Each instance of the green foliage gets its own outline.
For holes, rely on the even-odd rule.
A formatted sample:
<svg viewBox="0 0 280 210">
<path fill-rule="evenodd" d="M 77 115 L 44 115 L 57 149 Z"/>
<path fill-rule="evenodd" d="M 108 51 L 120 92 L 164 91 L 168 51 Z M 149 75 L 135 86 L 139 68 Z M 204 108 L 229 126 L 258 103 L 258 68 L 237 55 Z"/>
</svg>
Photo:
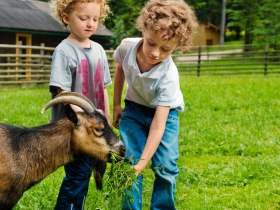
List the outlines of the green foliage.
<svg viewBox="0 0 280 210">
<path fill-rule="evenodd" d="M 212 0 L 206 0 L 208 1 L 202 0 L 187 0 L 189 1 L 185 1 L 192 6 L 195 11 L 196 15 L 198 19 L 201 23 L 211 23 L 217 26 L 220 26 L 221 22 L 221 17 L 222 1 Z"/>
<path fill-rule="evenodd" d="M 132 37 L 139 36 L 139 34 L 138 30 L 136 26 L 136 21 L 140 11 L 143 6 L 145 1 L 141 0 L 142 1 L 127 0 L 115 1 L 117 0 L 112 0 L 108 2 L 112 12 L 105 24 L 105 25 L 114 32 L 115 35 L 114 40 L 113 46 L 115 47 L 119 45 L 121 40 L 126 37 Z"/>
<path fill-rule="evenodd" d="M 280 8 L 280 3 L 279 1 L 275 1 L 265 0 L 263 6 L 259 8 L 259 15 L 260 15 L 259 19 L 256 24 L 253 31 L 256 37 L 256 42 L 261 43 L 268 43 L 275 47 L 280 44 L 280 24 L 279 22 L 280 16 L 279 12 Z"/>
<path fill-rule="evenodd" d="M 133 201 L 133 196 L 132 198 L 129 194 L 125 193 L 126 189 L 132 190 L 133 183 L 136 179 L 135 171 L 128 162 L 126 162 L 123 158 L 119 157 L 113 157 L 113 160 L 111 164 L 107 164 L 111 166 L 110 167 L 105 174 L 103 181 L 104 185 L 104 186 L 101 198 L 98 203 L 97 205 L 99 209 L 116 209 L 120 208 L 122 200 L 122 199 L 119 198 L 124 198 L 129 201 Z M 116 163 L 116 158 L 120 159 L 120 161 Z"/>
<path fill-rule="evenodd" d="M 124 22 L 122 18 L 118 16 L 114 20 L 113 18 L 113 23 L 115 24 L 114 28 L 112 30 L 114 34 L 114 40 L 112 41 L 113 43 L 113 47 L 116 48 L 121 42 L 121 41 L 123 38 L 128 36 L 128 35 L 125 30 L 125 26 Z"/>
<path fill-rule="evenodd" d="M 279 46 L 280 34 L 280 25 L 279 21 L 280 17 L 280 1 L 262 0 L 257 1 L 253 0 L 227 0 L 227 13 L 226 28 L 235 32 L 235 36 L 229 38 L 238 40 L 242 38 L 241 33 L 245 31 L 244 40 L 244 44 L 263 43 L 268 43 L 275 49 Z M 116 34 L 111 41 L 113 47 L 118 46 L 121 40 L 126 37 L 130 37 L 141 36 L 136 26 L 136 20 L 142 7 L 147 0 L 141 0 L 137 1 L 131 0 L 110 0 L 109 3 L 112 13 L 106 21 L 105 25 Z M 199 22 L 206 23 L 211 23 L 219 27 L 220 27 L 221 19 L 222 1 L 212 0 L 189 0 L 185 2 L 190 4 L 194 9 L 198 18 Z M 50 0 L 40 0 L 47 2 Z"/>
<path fill-rule="evenodd" d="M 244 44 L 261 43 L 268 43 L 276 47 L 279 43 L 280 37 L 280 26 L 279 21 L 280 15 L 279 13 L 280 5 L 279 1 L 262 0 L 258 1 L 250 0 L 232 0 L 228 2 L 228 7 L 227 11 L 228 17 L 227 27 L 231 29 L 238 29 L 239 32 L 243 30 L 245 31 L 245 37 Z"/>
<path fill-rule="evenodd" d="M 280 172 L 279 168 L 280 162 L 280 100 L 280 77 L 265 76 L 218 77 L 193 77 L 181 76 L 181 86 L 185 99 L 186 111 L 180 114 L 180 123 L 181 127 L 179 141 L 179 148 L 180 156 L 178 160 L 180 171 L 177 181 L 176 201 L 177 209 L 211 209 L 238 209 L 242 210 L 261 209 L 275 210 L 280 208 Z M 41 115 L 40 110 L 49 99 L 48 86 L 36 88 L 24 88 L 4 90 L 0 90 L 0 111 L 2 122 L 28 126 L 33 126 L 48 122 L 49 114 Z M 64 175 L 63 167 L 26 192 L 14 210 L 22 210 L 39 209 L 50 210 L 54 207 L 60 184 Z M 118 185 L 121 193 L 123 189 L 117 182 L 112 185 L 105 176 L 104 183 L 105 191 L 101 192 L 96 190 L 92 178 L 91 180 L 85 209 L 92 210 L 99 208 L 101 202 L 109 202 L 112 208 L 100 208 L 104 210 L 111 209 L 120 209 L 121 196 L 116 199 L 105 198 L 106 185 L 116 186 L 111 189 L 111 198 L 118 194 Z M 151 170 L 145 170 L 144 175 L 144 185 L 143 210 L 149 209 L 154 174 Z M 109 89 L 110 98 L 112 98 L 112 84 Z M 111 167 L 109 164 L 107 172 L 109 176 Z M 126 183 L 124 178 L 120 183 Z"/>
</svg>

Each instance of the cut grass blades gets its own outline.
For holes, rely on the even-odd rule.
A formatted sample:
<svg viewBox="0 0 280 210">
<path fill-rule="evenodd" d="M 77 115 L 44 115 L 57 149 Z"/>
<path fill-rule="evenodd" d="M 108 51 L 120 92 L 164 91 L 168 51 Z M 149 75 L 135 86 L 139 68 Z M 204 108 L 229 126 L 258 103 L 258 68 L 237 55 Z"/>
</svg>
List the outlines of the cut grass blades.
<svg viewBox="0 0 280 210">
<path fill-rule="evenodd" d="M 130 194 L 126 192 L 126 190 L 131 191 L 133 185 L 136 180 L 136 176 L 135 171 L 131 166 L 128 161 L 121 157 L 115 154 L 112 154 L 112 162 L 109 169 L 105 174 L 104 179 L 104 184 L 103 193 L 102 191 L 105 206 L 103 206 L 99 209 L 119 209 L 123 200 L 124 199 L 130 202 L 133 202 L 133 198 Z"/>
</svg>

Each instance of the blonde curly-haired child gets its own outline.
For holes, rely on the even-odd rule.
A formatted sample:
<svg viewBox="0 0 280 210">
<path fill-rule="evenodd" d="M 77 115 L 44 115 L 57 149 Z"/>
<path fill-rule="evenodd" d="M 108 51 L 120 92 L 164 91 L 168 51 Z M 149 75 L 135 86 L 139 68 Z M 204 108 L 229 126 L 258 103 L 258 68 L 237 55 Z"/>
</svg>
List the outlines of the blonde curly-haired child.
<svg viewBox="0 0 280 210">
<path fill-rule="evenodd" d="M 50 91 L 53 97 L 63 91 L 71 91 L 78 92 L 89 98 L 97 107 L 105 112 L 108 122 L 110 122 L 109 105 L 106 87 L 112 83 L 107 58 L 103 47 L 89 38 L 95 33 L 99 24 L 103 22 L 109 12 L 109 8 L 106 0 L 52 0 L 50 4 L 56 18 L 60 21 L 62 25 L 68 28 L 70 32 L 69 36 L 60 43 L 56 48 L 53 55 L 52 61 L 50 83 Z M 59 193 L 55 209 L 64 210 L 77 210 L 84 209 L 85 200 L 87 195 L 89 182 L 92 171 L 92 167 L 97 161 L 87 156 L 77 154 L 77 159 L 64 167 L 66 176 L 64 178 Z M 52 110 L 51 121 L 56 121 L 64 116 L 63 106 L 55 106 Z M 83 111 L 73 106 L 74 111 Z"/>
</svg>

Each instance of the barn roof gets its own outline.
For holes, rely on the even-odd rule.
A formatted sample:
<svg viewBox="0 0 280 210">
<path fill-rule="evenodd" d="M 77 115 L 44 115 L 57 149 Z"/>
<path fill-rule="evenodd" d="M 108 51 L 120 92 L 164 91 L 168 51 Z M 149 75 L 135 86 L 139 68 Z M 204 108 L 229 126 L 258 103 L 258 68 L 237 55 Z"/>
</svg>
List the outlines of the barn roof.
<svg viewBox="0 0 280 210">
<path fill-rule="evenodd" d="M 0 0 L 0 31 L 33 31 L 36 33 L 44 33 L 49 34 L 62 33 L 66 33 L 67 31 L 57 20 L 52 17 L 49 5 L 48 3 L 39 1 L 31 0 Z M 113 34 L 111 31 L 104 27 L 100 26 L 97 30 L 95 35 L 106 36 L 112 36 Z"/>
</svg>

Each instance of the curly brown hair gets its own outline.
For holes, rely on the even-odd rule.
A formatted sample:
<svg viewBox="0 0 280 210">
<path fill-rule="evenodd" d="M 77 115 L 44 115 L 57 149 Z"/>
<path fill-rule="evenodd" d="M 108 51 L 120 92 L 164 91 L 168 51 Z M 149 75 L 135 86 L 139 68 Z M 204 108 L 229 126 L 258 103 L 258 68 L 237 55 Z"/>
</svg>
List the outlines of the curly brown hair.
<svg viewBox="0 0 280 210">
<path fill-rule="evenodd" d="M 55 17 L 58 18 L 62 25 L 67 26 L 66 22 L 65 24 L 62 18 L 63 13 L 65 13 L 70 14 L 74 9 L 75 4 L 78 3 L 85 3 L 96 2 L 100 4 L 100 16 L 99 20 L 102 24 L 105 20 L 107 16 L 110 11 L 107 0 L 51 0 L 50 3 L 51 8 Z"/>
<path fill-rule="evenodd" d="M 169 40 L 176 37 L 179 41 L 177 49 L 185 50 L 189 49 L 189 48 L 192 43 L 194 33 L 198 26 L 197 19 L 193 10 L 189 5 L 182 0 L 149 0 L 146 4 L 141 11 L 139 16 L 137 20 L 138 27 L 141 32 L 145 29 L 156 31 L 166 30 L 168 34 L 161 37 L 165 40 L 167 39 Z"/>
</svg>

